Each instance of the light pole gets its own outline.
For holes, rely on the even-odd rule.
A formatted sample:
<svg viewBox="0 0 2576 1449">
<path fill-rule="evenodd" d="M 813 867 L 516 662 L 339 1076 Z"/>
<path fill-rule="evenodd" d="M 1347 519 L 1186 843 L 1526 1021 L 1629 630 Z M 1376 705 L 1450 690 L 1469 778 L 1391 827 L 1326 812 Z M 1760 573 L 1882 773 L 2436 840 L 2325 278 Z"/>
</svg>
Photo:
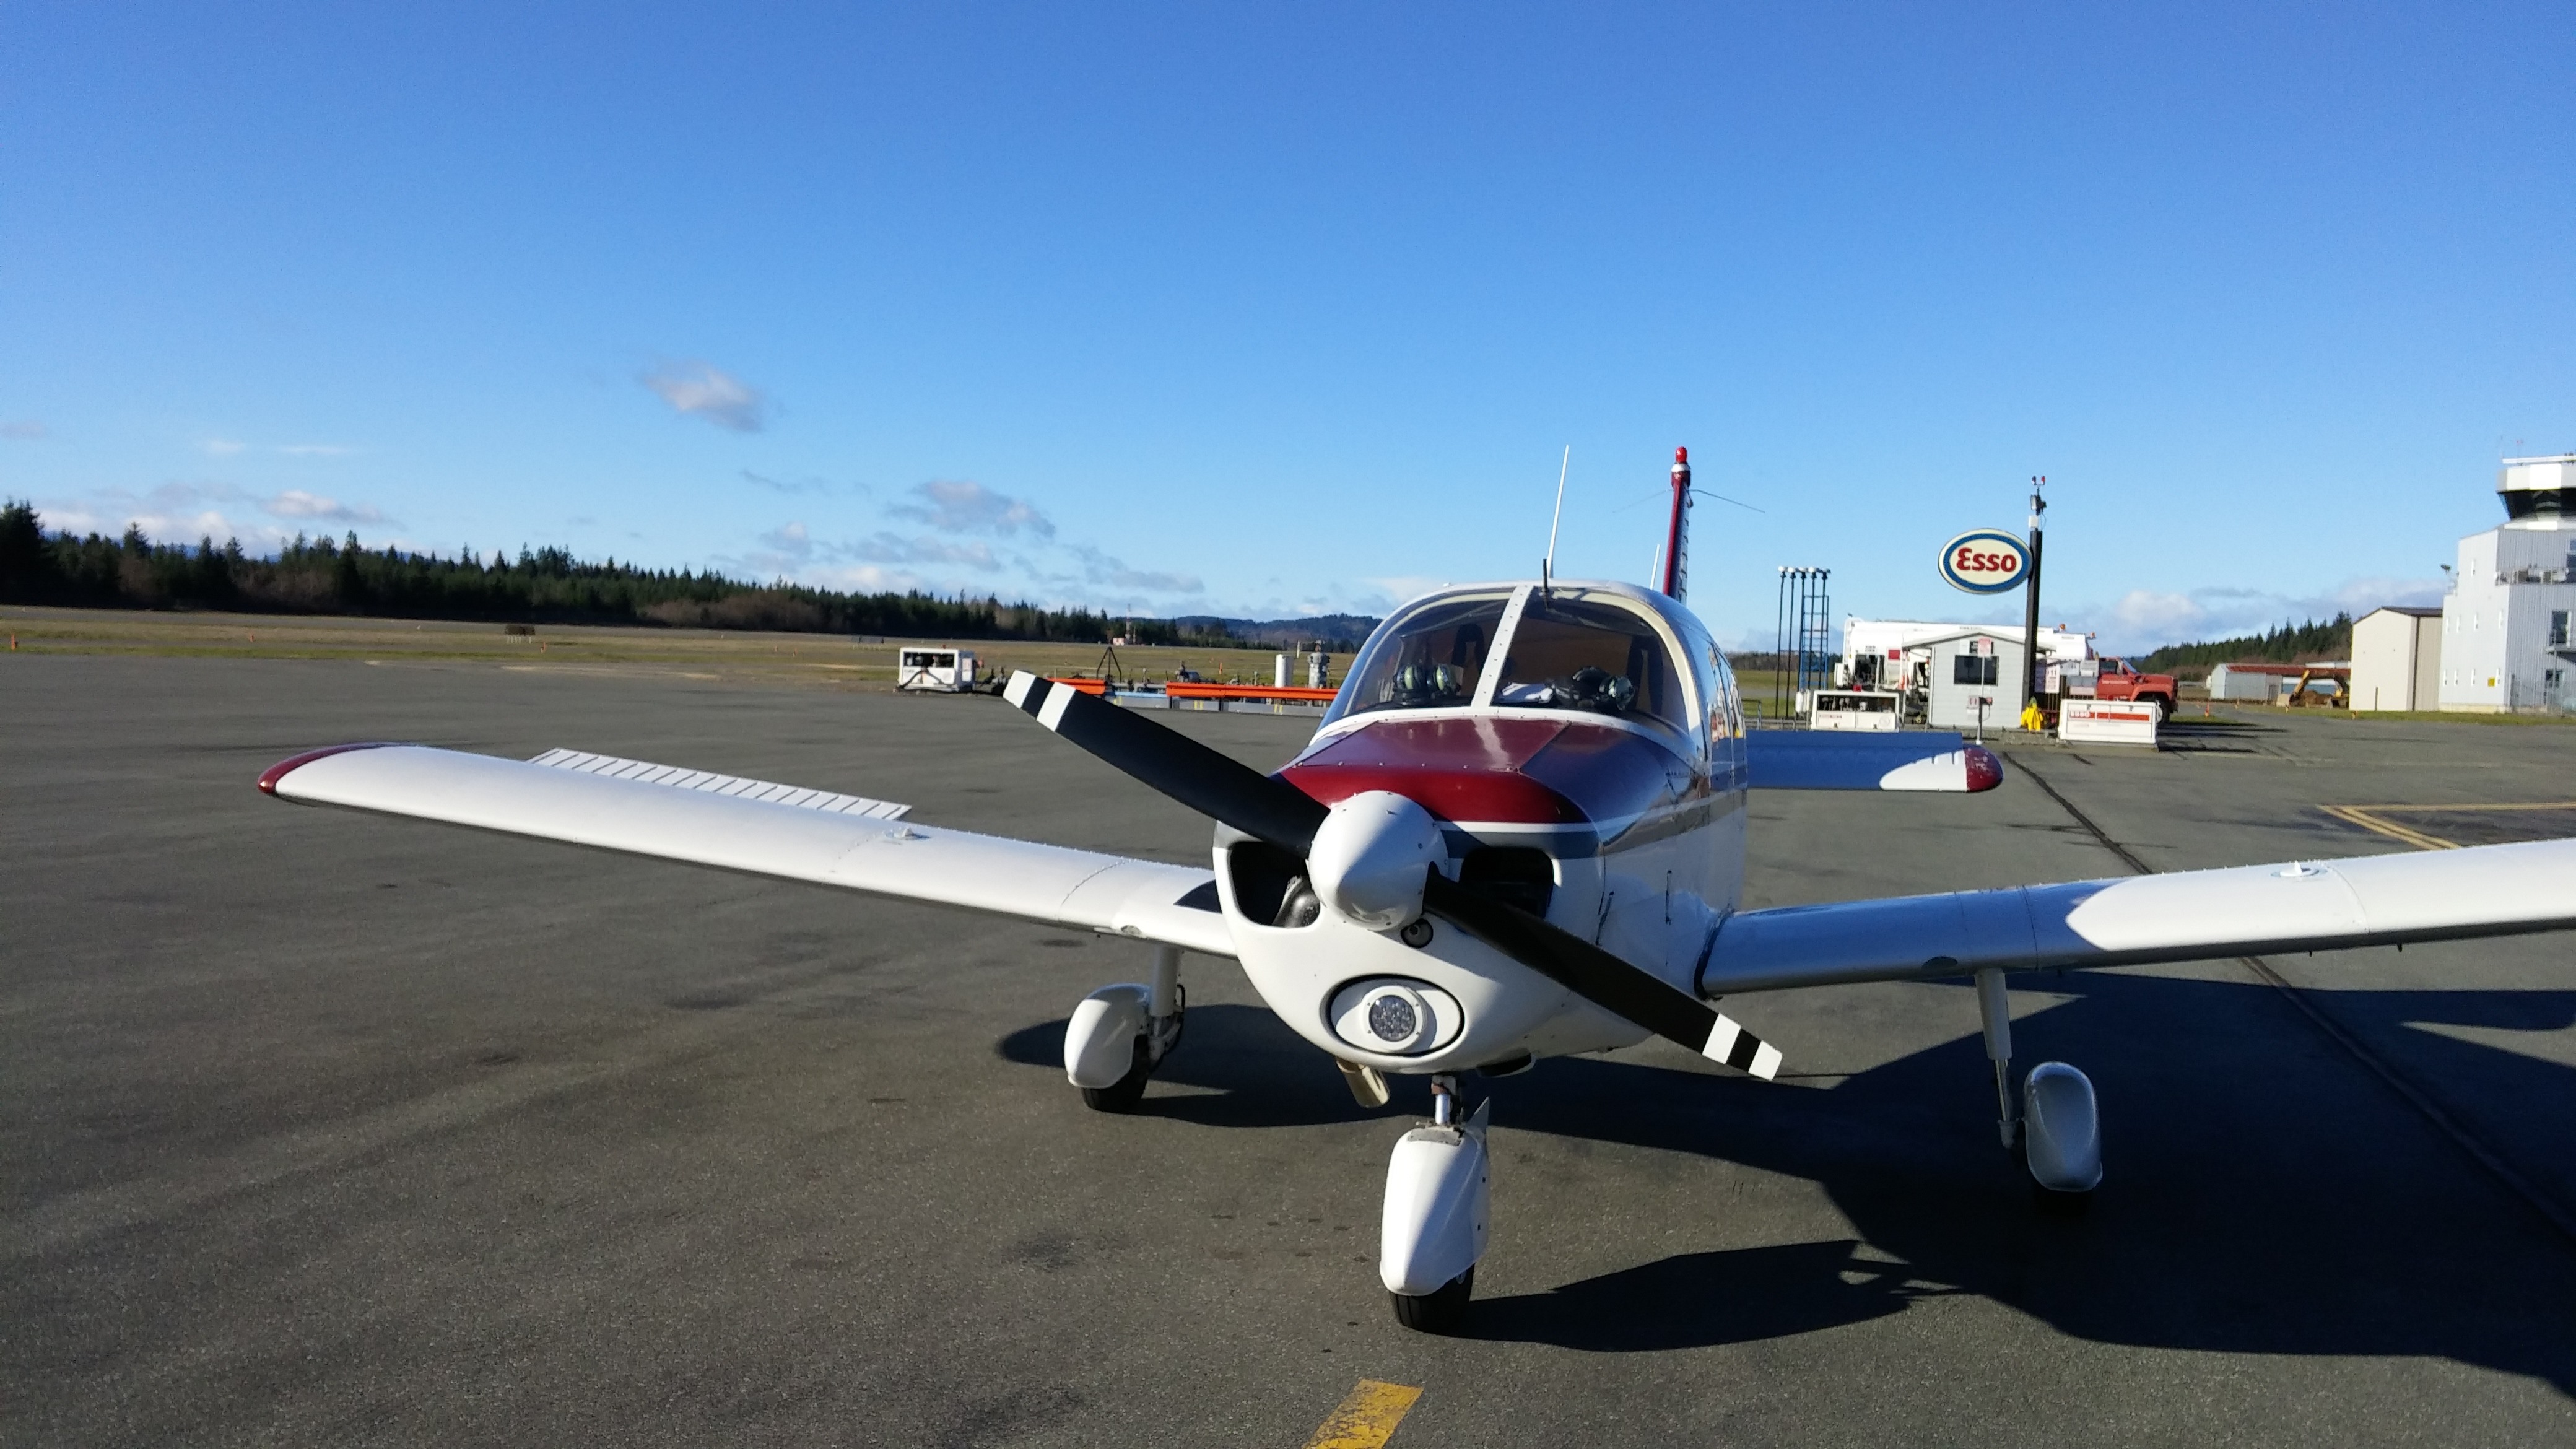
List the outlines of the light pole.
<svg viewBox="0 0 2576 1449">
<path fill-rule="evenodd" d="M 2026 707 L 2039 699 L 2044 676 L 2037 643 L 2039 627 L 2043 517 L 2046 506 L 2042 491 L 2047 480 L 2044 476 L 2033 476 L 2028 527 L 2028 577 L 2026 583 L 2026 614 L 2025 623 Z"/>
</svg>

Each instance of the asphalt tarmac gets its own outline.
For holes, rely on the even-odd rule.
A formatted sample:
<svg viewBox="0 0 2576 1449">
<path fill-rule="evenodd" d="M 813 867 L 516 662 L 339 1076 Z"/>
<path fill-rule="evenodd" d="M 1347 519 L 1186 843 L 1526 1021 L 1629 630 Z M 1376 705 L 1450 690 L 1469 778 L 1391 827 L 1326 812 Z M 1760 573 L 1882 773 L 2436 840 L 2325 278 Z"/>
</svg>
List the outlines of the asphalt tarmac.
<svg viewBox="0 0 2576 1449">
<path fill-rule="evenodd" d="M 1726 1008 L 1788 1054 L 1779 1084 L 1740 1079 L 1659 1044 L 1493 1083 L 1496 1233 L 1469 1338 L 1425 1338 L 1393 1324 L 1372 1266 L 1383 1164 L 1421 1092 L 1372 1114 L 1217 961 L 1189 961 L 1190 1033 L 1135 1117 L 1086 1112 L 1055 1061 L 1065 1014 L 1093 986 L 1141 975 L 1138 947 L 902 903 L 267 800 L 251 781 L 280 756 L 342 739 L 405 738 L 524 757 L 560 744 L 909 801 L 923 821 L 1174 860 L 1205 859 L 1206 823 L 1116 777 L 997 701 L 738 688 L 657 676 L 464 667 L 21 656 L 0 661 L 0 1434 L 9 1444 L 464 1444 L 1301 1445 L 1363 1379 L 1420 1388 L 1392 1444 L 2532 1444 L 2576 1442 L 2576 956 L 2568 936 L 2027 979 L 2015 994 L 2023 1055 L 2078 1063 L 2103 1093 L 2108 1179 L 2086 1215 L 2043 1213 L 1998 1145 L 1972 996 L 1937 983 L 1737 997 Z M 2409 849 L 2319 806 L 2531 804 L 2576 799 L 2576 731 L 2242 716 L 2158 754 L 2007 745 L 2007 784 L 1986 797 L 1756 796 L 1752 905 Z M 1306 721 L 1182 715 L 1177 726 L 1266 767 L 1295 748 Z M 2397 816 L 2435 833 L 2576 833 L 2569 811 Z"/>
</svg>

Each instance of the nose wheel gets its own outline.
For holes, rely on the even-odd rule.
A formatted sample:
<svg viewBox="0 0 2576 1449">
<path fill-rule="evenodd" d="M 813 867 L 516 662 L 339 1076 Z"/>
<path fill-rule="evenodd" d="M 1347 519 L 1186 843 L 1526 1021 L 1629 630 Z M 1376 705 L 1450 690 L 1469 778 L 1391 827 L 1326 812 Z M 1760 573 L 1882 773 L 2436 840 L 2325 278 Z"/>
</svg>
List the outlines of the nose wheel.
<svg viewBox="0 0 2576 1449">
<path fill-rule="evenodd" d="M 1434 1334 L 1456 1334 L 1465 1327 L 1476 1265 L 1486 1250 L 1490 1229 L 1490 1174 L 1486 1140 L 1490 1100 L 1462 1118 L 1456 1077 L 1443 1074 L 1433 1078 L 1433 1122 L 1407 1133 L 1396 1145 L 1389 1167 L 1381 1226 L 1381 1279 L 1389 1294 L 1394 1316 L 1404 1327 Z"/>
</svg>

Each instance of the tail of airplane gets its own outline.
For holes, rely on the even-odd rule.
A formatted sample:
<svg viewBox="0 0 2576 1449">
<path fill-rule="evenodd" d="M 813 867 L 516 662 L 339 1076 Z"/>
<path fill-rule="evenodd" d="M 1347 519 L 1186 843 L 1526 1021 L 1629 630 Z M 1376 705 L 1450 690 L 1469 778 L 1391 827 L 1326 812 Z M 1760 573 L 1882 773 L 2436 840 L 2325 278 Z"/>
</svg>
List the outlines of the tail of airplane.
<svg viewBox="0 0 2576 1449">
<path fill-rule="evenodd" d="M 1661 591 L 1678 601 L 1683 600 L 1686 587 L 1688 516 L 1691 505 L 1691 474 L 1686 447 L 1677 447 L 1671 474 L 1674 493 L 1667 538 L 1663 552 L 1662 574 L 1658 586 Z"/>
</svg>

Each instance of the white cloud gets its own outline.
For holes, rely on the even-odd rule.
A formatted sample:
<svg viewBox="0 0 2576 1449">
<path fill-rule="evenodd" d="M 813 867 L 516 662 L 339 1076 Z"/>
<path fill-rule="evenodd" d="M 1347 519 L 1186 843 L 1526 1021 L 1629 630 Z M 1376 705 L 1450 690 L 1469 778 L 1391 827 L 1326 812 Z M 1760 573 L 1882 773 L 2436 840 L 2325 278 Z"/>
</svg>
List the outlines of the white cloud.
<svg viewBox="0 0 2576 1449">
<path fill-rule="evenodd" d="M 246 445 L 240 441 L 216 437 L 201 439 L 197 446 L 206 454 L 219 457 L 235 455 L 243 451 Z"/>
<path fill-rule="evenodd" d="M 801 576 L 800 581 L 820 587 L 855 593 L 902 592 L 931 587 L 924 577 L 911 571 L 861 564 L 811 570 Z"/>
<path fill-rule="evenodd" d="M 716 426 L 743 433 L 763 430 L 767 403 L 760 391 L 707 363 L 666 364 L 638 380 L 680 414 L 699 417 Z"/>
<path fill-rule="evenodd" d="M 836 551 L 840 556 L 876 563 L 962 564 L 983 571 L 992 571 L 1000 568 L 1000 561 L 989 544 L 982 541 L 956 542 L 924 537 L 904 539 L 887 532 L 880 532 L 869 538 L 840 546 Z"/>
<path fill-rule="evenodd" d="M 958 533 L 991 533 L 1009 537 L 1024 529 L 1039 538 L 1053 538 L 1056 526 L 1030 504 L 968 480 L 932 480 L 909 490 L 920 501 L 896 505 L 888 511 L 896 516 L 917 519 L 940 531 Z"/>
<path fill-rule="evenodd" d="M 109 490 L 73 500 L 39 500 L 39 515 L 48 532 L 119 535 L 132 525 L 156 542 L 193 543 L 204 537 L 219 542 L 238 537 L 248 545 L 271 543 L 284 536 L 278 529 L 255 523 L 244 526 L 210 504 L 247 498 L 240 490 L 218 484 L 171 483 L 139 495 L 125 490 Z"/>
<path fill-rule="evenodd" d="M 2151 637 L 2178 639 L 2194 636 L 2211 616 L 2210 608 L 2187 594 L 2134 589 L 2120 598 L 2110 609 L 2111 633 L 2124 640 Z"/>
<path fill-rule="evenodd" d="M 859 482 L 839 483 L 817 477 L 801 479 L 780 479 L 745 469 L 739 472 L 744 480 L 759 487 L 783 494 L 835 496 L 864 495 L 870 491 L 868 485 Z"/>
<path fill-rule="evenodd" d="M 218 510 L 173 511 L 139 508 L 101 510 L 80 504 L 40 508 L 41 524 L 49 532 L 83 535 L 95 533 L 111 536 L 122 534 L 129 526 L 138 528 L 155 543 L 193 543 L 203 537 L 219 542 L 238 537 L 251 540 L 273 535 L 275 531 L 257 527 L 243 530 Z"/>
<path fill-rule="evenodd" d="M 342 445 L 309 443 L 305 444 L 278 445 L 274 450 L 281 454 L 292 456 L 333 457 L 347 456 L 356 452 L 355 448 Z"/>
<path fill-rule="evenodd" d="M 2341 612 L 2357 617 L 2380 606 L 2438 606 L 2445 590 L 2441 580 L 2357 576 L 2316 594 L 2294 595 L 2254 588 L 2210 587 L 2181 592 L 2133 589 L 2108 606 L 2045 606 L 2049 622 L 2063 620 L 2078 627 L 2096 620 L 2097 648 L 2110 653 L 2143 652 L 2167 644 L 2196 642 L 2263 633 L 2278 625 L 2328 621 Z"/>
<path fill-rule="evenodd" d="M 814 548 L 806 525 L 801 522 L 790 522 L 760 537 L 760 541 L 776 554 L 800 560 L 809 556 Z"/>
<path fill-rule="evenodd" d="M 1119 589 L 1168 594 L 1199 594 L 1204 592 L 1204 582 L 1194 574 L 1136 569 L 1119 559 L 1089 545 L 1076 545 L 1069 550 L 1083 563 L 1085 580 L 1097 584 L 1106 584 Z"/>
<path fill-rule="evenodd" d="M 306 519 L 339 523 L 382 523 L 388 521 L 386 515 L 372 506 L 345 504 L 335 499 L 301 490 L 285 490 L 265 500 L 260 506 L 273 516 L 294 519 Z"/>
<path fill-rule="evenodd" d="M 41 421 L 26 419 L 0 423 L 0 439 L 15 441 L 32 441 L 46 439 L 49 435 L 49 430 Z"/>
<path fill-rule="evenodd" d="M 1353 591 L 1346 586 L 1340 591 L 1344 606 L 1327 612 L 1345 611 L 1383 615 L 1400 604 L 1448 585 L 1450 580 L 1428 576 L 1406 576 L 1363 577 L 1355 582 L 1366 587 L 1364 591 Z"/>
</svg>

